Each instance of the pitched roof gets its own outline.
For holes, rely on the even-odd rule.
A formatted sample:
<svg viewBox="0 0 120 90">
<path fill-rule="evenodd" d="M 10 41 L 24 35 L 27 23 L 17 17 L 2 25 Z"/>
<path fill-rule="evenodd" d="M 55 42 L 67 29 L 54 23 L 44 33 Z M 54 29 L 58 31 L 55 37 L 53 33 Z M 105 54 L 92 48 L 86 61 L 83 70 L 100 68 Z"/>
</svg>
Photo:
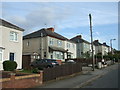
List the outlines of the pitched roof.
<svg viewBox="0 0 120 90">
<path fill-rule="evenodd" d="M 22 31 L 23 31 L 25 30 L 13 24 L 2 19 L 0 19 L 0 26 L 4 26 L 10 28 L 16 29 Z"/>
<path fill-rule="evenodd" d="M 70 39 L 70 40 L 74 41 L 76 43 L 80 43 L 84 42 L 89 44 L 91 43 L 77 36 Z"/>
<path fill-rule="evenodd" d="M 104 45 L 102 44 L 98 41 L 98 40 L 94 40 L 96 41 L 93 41 L 93 43 L 95 46 Z"/>
<path fill-rule="evenodd" d="M 43 36 L 43 37 L 48 36 L 49 36 L 62 40 L 68 40 L 68 39 L 59 34 L 55 32 L 53 32 L 47 29 L 43 28 L 44 29 L 39 30 L 24 36 L 23 39 L 27 39 L 34 38 L 41 37 L 41 32 Z"/>
<path fill-rule="evenodd" d="M 109 45 L 103 43 L 102 45 L 107 47 L 111 47 L 109 46 L 107 46 Z"/>
</svg>

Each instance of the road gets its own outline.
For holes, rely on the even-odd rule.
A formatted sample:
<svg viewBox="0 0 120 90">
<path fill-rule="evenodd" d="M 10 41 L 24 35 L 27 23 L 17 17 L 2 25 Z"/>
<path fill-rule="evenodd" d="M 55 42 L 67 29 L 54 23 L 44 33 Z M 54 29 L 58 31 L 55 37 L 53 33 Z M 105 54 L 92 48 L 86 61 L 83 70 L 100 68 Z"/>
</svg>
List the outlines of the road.
<svg viewBox="0 0 120 90">
<path fill-rule="evenodd" d="M 90 83 L 83 88 L 118 88 L 118 68 L 117 68 L 115 69 L 114 69 L 109 72 L 100 78 Z"/>
<path fill-rule="evenodd" d="M 117 88 L 118 86 L 118 64 L 113 64 L 115 65 L 108 66 L 108 67 L 101 70 L 99 69 L 95 69 L 95 71 L 90 71 L 90 67 L 87 69 L 89 69 L 87 73 L 79 74 L 76 76 L 67 78 L 60 80 L 47 83 L 46 83 L 41 86 L 35 87 L 36 88 Z"/>
</svg>

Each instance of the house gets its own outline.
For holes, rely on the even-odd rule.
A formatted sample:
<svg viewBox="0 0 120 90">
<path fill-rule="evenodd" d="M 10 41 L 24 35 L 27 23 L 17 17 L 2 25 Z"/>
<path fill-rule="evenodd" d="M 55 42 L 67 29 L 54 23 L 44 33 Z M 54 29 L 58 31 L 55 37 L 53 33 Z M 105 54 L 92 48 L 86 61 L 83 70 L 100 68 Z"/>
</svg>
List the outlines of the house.
<svg viewBox="0 0 120 90">
<path fill-rule="evenodd" d="M 18 65 L 17 68 L 17 69 L 21 69 L 22 65 L 22 36 L 24 29 L 21 28 L 2 19 L 0 19 L 0 70 L 3 70 L 3 61 L 7 60 L 16 61 Z"/>
<path fill-rule="evenodd" d="M 103 43 L 103 44 L 98 41 L 100 40 L 96 40 L 94 41 L 93 42 L 94 46 L 95 44 L 95 54 L 101 53 L 103 55 L 107 55 L 110 50 L 109 51 L 109 46 L 105 44 L 107 43 Z"/>
<path fill-rule="evenodd" d="M 110 51 L 110 46 L 107 45 L 105 41 L 103 44 L 104 48 L 104 55 L 108 55 L 108 54 Z"/>
<path fill-rule="evenodd" d="M 78 35 L 70 39 L 71 40 L 75 42 L 76 44 L 77 42 L 76 48 L 77 58 L 85 58 L 90 56 L 90 51 L 91 53 L 90 48 L 90 42 L 87 41 L 83 39 L 81 35 Z"/>
<path fill-rule="evenodd" d="M 99 40 L 94 40 L 93 43 L 95 46 L 95 54 L 101 53 L 103 56 L 103 52 L 102 54 L 103 51 L 103 48 L 101 42 L 100 44 Z"/>
<path fill-rule="evenodd" d="M 65 45 L 68 41 L 71 45 L 71 42 L 66 38 L 59 34 L 55 32 L 54 33 L 54 28 L 44 28 L 40 30 L 39 30 L 24 36 L 23 39 L 23 55 L 31 54 L 29 55 L 34 56 L 30 59 L 33 59 L 30 61 L 32 61 L 37 58 L 40 59 L 38 58 L 43 59 L 55 59 L 64 61 L 66 58 L 66 56 L 65 56 L 67 52 L 67 51 L 71 51 L 71 53 L 73 53 L 73 58 L 75 54 L 75 52 L 71 50 L 73 50 L 74 49 L 68 50 L 66 49 L 69 49 L 65 47 Z"/>
<path fill-rule="evenodd" d="M 64 49 L 67 50 L 67 53 L 65 53 L 65 59 L 69 59 L 67 58 L 71 59 L 69 58 L 73 59 L 71 58 L 76 58 L 76 43 L 71 40 L 67 40 L 65 41 L 65 45 Z"/>
</svg>

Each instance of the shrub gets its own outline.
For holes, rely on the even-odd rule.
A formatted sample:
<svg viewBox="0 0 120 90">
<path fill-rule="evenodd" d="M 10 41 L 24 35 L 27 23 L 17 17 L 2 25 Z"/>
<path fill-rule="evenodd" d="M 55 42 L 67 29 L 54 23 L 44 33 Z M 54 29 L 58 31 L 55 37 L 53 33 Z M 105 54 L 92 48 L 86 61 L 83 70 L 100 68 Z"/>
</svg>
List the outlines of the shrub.
<svg viewBox="0 0 120 90">
<path fill-rule="evenodd" d="M 3 67 L 4 71 L 14 71 L 17 67 L 17 63 L 14 61 L 6 60 L 8 61 L 4 61 L 3 63 Z"/>
<path fill-rule="evenodd" d="M 33 68 L 32 71 L 32 73 L 38 73 L 39 69 L 37 68 Z"/>
</svg>

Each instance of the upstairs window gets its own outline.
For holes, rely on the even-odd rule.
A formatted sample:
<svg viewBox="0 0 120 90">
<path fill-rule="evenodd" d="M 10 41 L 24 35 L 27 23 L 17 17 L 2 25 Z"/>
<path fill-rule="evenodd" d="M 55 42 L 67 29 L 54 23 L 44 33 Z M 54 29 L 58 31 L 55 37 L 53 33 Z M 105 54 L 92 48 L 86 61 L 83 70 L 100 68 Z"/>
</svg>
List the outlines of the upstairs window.
<svg viewBox="0 0 120 90">
<path fill-rule="evenodd" d="M 10 34 L 10 41 L 18 41 L 18 33 L 16 32 L 11 31 Z"/>
<path fill-rule="evenodd" d="M 58 46 L 62 46 L 62 41 L 61 40 L 57 40 L 57 44 Z"/>
<path fill-rule="evenodd" d="M 27 43 L 27 46 L 31 45 L 30 44 L 29 40 Z"/>
<path fill-rule="evenodd" d="M 53 46 L 54 40 L 52 38 L 51 38 L 49 42 L 51 46 L 52 44 Z"/>
<path fill-rule="evenodd" d="M 70 48 L 70 43 L 67 43 L 67 48 Z"/>
</svg>

